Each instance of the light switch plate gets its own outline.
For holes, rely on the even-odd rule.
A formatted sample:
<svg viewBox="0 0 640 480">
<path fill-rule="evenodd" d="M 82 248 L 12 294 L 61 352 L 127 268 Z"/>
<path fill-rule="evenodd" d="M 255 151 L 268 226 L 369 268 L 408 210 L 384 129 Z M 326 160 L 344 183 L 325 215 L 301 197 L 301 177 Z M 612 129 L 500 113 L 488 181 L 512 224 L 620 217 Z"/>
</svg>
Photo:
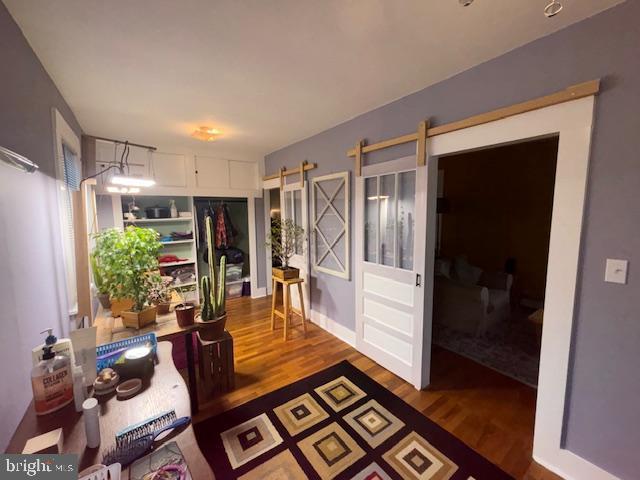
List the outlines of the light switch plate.
<svg viewBox="0 0 640 480">
<path fill-rule="evenodd" d="M 627 284 L 627 279 L 628 261 L 619 259 L 606 259 L 605 282 L 621 284 Z"/>
</svg>

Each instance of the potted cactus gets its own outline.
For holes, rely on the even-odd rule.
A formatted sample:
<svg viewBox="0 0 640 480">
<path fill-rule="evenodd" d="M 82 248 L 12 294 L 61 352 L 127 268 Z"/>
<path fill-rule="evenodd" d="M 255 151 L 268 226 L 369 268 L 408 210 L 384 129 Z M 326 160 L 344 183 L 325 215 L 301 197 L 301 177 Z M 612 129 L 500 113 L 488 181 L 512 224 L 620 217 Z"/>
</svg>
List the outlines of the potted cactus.
<svg viewBox="0 0 640 480">
<path fill-rule="evenodd" d="M 282 266 L 272 268 L 272 274 L 277 277 L 283 279 L 299 278 L 299 269 L 294 267 L 289 267 L 289 261 L 296 251 L 300 252 L 303 247 L 304 229 L 289 218 L 284 220 L 275 220 L 272 224 L 268 239 L 266 246 L 271 247 L 273 256 L 279 258 Z"/>
<path fill-rule="evenodd" d="M 215 340 L 221 337 L 224 331 L 226 320 L 226 294 L 225 290 L 226 274 L 226 256 L 221 257 L 219 266 L 216 270 L 215 259 L 215 253 L 213 237 L 213 221 L 211 217 L 207 215 L 205 222 L 206 239 L 208 248 L 208 275 L 201 278 L 201 290 L 200 335 L 203 340 Z"/>
</svg>

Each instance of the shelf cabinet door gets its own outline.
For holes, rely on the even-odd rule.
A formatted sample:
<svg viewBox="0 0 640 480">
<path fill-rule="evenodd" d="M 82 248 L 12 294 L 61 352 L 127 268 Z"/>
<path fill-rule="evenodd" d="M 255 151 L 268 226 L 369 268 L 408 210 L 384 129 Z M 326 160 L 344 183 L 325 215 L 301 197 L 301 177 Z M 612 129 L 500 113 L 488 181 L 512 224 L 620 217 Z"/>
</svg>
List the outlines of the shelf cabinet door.
<svg viewBox="0 0 640 480">
<path fill-rule="evenodd" d="M 187 187 L 187 168 L 186 155 L 154 152 L 151 158 L 151 172 L 153 177 L 156 182 L 157 186 L 166 187 Z"/>
<path fill-rule="evenodd" d="M 201 156 L 199 155 L 195 157 L 196 173 L 196 183 L 198 188 L 229 188 L 229 162 L 228 160 L 211 157 Z"/>
</svg>

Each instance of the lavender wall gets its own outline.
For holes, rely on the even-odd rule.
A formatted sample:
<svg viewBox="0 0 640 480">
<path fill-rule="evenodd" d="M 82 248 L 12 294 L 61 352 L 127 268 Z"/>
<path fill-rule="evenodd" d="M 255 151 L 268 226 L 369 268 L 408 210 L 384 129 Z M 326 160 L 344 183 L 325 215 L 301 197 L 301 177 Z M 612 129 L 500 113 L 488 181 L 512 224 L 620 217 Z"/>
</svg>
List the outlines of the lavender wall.
<svg viewBox="0 0 640 480">
<path fill-rule="evenodd" d="M 640 165 L 637 153 L 640 147 L 640 2 L 629 1 L 547 37 L 531 43 L 444 81 L 266 156 L 266 173 L 275 173 L 280 166 L 295 167 L 303 159 L 317 163 L 319 168 L 311 172 L 310 177 L 352 168 L 353 162 L 344 154 L 359 138 L 366 138 L 370 143 L 414 131 L 419 120 L 428 117 L 437 125 L 560 90 L 569 85 L 596 78 L 603 78 L 602 90 L 597 102 L 581 258 L 565 440 L 568 449 L 623 479 L 637 478 L 637 449 L 640 444 L 640 376 L 637 371 L 640 360 L 640 304 L 637 299 L 640 283 L 635 267 L 640 260 Z M 347 327 L 354 329 L 354 283 L 318 273 L 312 279 L 312 307 Z M 627 258 L 630 262 L 628 284 L 624 286 L 603 283 L 605 258 Z M 383 151 L 366 161 L 379 161 L 413 153 L 414 146 L 403 146 Z"/>
<path fill-rule="evenodd" d="M 40 166 L 40 172 L 28 175 L 0 164 L 0 258 L 3 264 L 0 279 L 0 359 L 4 388 L 0 389 L 0 450 L 4 451 L 6 445 L 32 397 L 30 382 L 31 348 L 43 342 L 39 331 L 51 326 L 58 336 L 68 331 L 68 322 L 61 313 L 65 309 L 64 294 L 60 289 L 61 260 L 59 255 L 61 238 L 57 213 L 52 121 L 52 107 L 58 109 L 76 132 L 80 134 L 79 124 L 6 9 L 0 1 L 0 59 L 2 66 L 0 77 L 0 144 L 29 158 Z"/>
</svg>

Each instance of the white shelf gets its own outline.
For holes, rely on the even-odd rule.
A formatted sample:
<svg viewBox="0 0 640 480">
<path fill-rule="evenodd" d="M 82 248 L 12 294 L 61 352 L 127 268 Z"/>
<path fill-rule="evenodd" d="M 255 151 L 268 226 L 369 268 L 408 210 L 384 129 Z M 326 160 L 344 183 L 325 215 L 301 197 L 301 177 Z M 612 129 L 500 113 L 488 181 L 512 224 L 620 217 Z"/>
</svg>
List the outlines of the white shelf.
<svg viewBox="0 0 640 480">
<path fill-rule="evenodd" d="M 179 217 L 177 218 L 170 218 L 148 219 L 124 220 L 124 223 L 131 224 L 136 224 L 136 223 L 140 224 L 144 223 L 145 224 L 168 223 L 175 222 L 192 222 L 194 217 Z"/>
<path fill-rule="evenodd" d="M 160 242 L 163 246 L 166 245 L 170 245 L 183 244 L 192 243 L 196 240 L 192 238 L 192 239 L 179 240 L 175 240 L 171 241 Z"/>
<path fill-rule="evenodd" d="M 195 264 L 195 261 L 191 260 L 185 260 L 187 261 L 170 262 L 164 263 L 160 263 L 159 261 L 159 268 L 169 267 L 178 266 L 184 265 Z"/>
<path fill-rule="evenodd" d="M 170 289 L 176 289 L 194 286 L 198 283 L 194 281 L 195 282 L 189 282 L 170 286 Z"/>
</svg>

